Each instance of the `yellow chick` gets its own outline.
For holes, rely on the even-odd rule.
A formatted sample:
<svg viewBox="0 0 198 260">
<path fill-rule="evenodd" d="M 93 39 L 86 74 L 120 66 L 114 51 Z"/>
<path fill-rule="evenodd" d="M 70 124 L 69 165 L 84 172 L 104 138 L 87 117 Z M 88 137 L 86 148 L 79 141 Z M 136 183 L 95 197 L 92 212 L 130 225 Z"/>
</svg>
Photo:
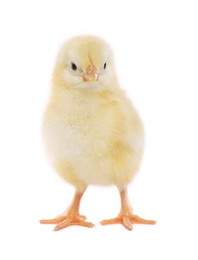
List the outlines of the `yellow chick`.
<svg viewBox="0 0 198 260">
<path fill-rule="evenodd" d="M 59 175 L 67 182 L 73 185 L 76 190 L 73 201 L 67 211 L 63 214 L 53 219 L 45 220 L 41 220 L 40 223 L 45 224 L 56 224 L 55 229 L 56 231 L 67 227 L 71 225 L 79 225 L 89 227 L 94 227 L 92 223 L 85 221 L 86 217 L 79 214 L 79 208 L 81 199 L 88 185 L 116 185 L 119 191 L 121 199 L 121 209 L 119 215 L 115 218 L 101 221 L 102 225 L 119 223 L 124 225 L 128 230 L 132 230 L 132 223 L 145 224 L 155 224 L 154 220 L 145 220 L 134 214 L 127 198 L 127 185 L 132 181 L 140 166 L 142 157 L 144 142 L 144 134 L 142 122 L 136 110 L 119 85 L 115 71 L 112 51 L 108 44 L 100 38 L 93 36 L 77 36 L 67 41 L 63 46 L 59 52 L 53 74 L 51 94 L 50 99 L 45 112 L 43 122 L 43 131 L 44 141 L 52 164 Z"/>
</svg>

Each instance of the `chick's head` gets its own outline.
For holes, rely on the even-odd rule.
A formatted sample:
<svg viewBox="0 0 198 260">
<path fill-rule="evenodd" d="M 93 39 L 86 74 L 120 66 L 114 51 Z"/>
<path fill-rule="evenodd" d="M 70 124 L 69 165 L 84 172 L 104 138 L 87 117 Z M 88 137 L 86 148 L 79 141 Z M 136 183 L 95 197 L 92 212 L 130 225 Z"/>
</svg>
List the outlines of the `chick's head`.
<svg viewBox="0 0 198 260">
<path fill-rule="evenodd" d="M 93 36 L 77 36 L 67 41 L 62 47 L 58 55 L 53 78 L 55 84 L 59 83 L 62 85 L 72 88 L 99 88 L 106 87 L 112 85 L 112 80 L 116 81 L 113 58 L 112 50 L 106 42 L 100 38 Z"/>
</svg>

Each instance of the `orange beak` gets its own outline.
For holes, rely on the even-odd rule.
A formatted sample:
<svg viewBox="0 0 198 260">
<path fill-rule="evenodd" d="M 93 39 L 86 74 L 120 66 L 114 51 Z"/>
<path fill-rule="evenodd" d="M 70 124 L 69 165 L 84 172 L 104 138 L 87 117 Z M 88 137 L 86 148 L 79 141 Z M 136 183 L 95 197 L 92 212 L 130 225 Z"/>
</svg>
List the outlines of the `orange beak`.
<svg viewBox="0 0 198 260">
<path fill-rule="evenodd" d="M 96 81 L 98 80 L 98 76 L 99 76 L 97 72 L 97 70 L 95 66 L 91 64 L 91 65 L 88 66 L 86 70 L 86 73 L 83 74 L 83 80 L 87 82 L 91 82 Z"/>
</svg>

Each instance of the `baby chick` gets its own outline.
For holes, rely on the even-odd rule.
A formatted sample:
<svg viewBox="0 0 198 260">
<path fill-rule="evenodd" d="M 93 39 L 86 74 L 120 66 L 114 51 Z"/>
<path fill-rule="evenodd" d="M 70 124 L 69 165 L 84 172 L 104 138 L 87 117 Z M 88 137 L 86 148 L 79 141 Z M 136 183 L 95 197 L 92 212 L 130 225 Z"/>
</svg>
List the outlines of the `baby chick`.
<svg viewBox="0 0 198 260">
<path fill-rule="evenodd" d="M 145 220 L 134 214 L 127 198 L 127 185 L 132 181 L 140 166 L 144 143 L 144 133 L 141 120 L 137 112 L 132 104 L 121 89 L 118 82 L 115 71 L 112 51 L 108 44 L 103 40 L 94 36 L 77 36 L 67 41 L 63 46 L 59 52 L 53 74 L 52 83 L 51 96 L 44 115 L 43 124 L 43 131 L 44 141 L 52 164 L 59 175 L 67 182 L 73 185 L 76 190 L 73 201 L 67 211 L 63 214 L 53 219 L 45 220 L 41 220 L 40 223 L 45 224 L 56 224 L 55 229 L 56 231 L 67 227 L 71 225 L 79 225 L 89 227 L 94 227 L 92 223 L 85 221 L 86 217 L 79 214 L 79 208 L 81 199 L 88 185 L 116 185 L 119 191 L 121 200 L 121 209 L 119 215 L 115 218 L 101 221 L 101 225 L 121 223 L 128 229 L 132 230 L 132 223 L 145 224 L 155 224 L 154 220 Z"/>
</svg>

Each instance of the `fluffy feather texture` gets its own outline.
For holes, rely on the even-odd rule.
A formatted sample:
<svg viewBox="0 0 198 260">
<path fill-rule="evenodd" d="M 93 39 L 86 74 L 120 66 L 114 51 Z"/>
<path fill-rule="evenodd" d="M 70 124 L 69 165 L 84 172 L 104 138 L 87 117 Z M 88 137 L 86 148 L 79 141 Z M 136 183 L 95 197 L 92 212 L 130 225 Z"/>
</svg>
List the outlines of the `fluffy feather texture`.
<svg viewBox="0 0 198 260">
<path fill-rule="evenodd" d="M 51 95 L 44 115 L 43 124 L 43 134 L 46 147 L 51 161 L 58 174 L 66 181 L 75 186 L 78 193 L 83 193 L 88 185 L 92 184 L 101 185 L 116 185 L 120 191 L 123 191 L 127 185 L 134 177 L 140 166 L 143 151 L 144 137 L 142 122 L 137 112 L 119 85 L 115 71 L 112 51 L 108 44 L 103 40 L 97 37 L 91 36 L 78 36 L 66 42 L 62 47 L 58 55 L 53 75 Z"/>
<path fill-rule="evenodd" d="M 143 129 L 141 121 L 136 111 L 124 93 L 119 87 L 116 77 L 114 68 L 112 52 L 109 46 L 103 40 L 93 37 L 86 36 L 75 38 L 66 42 L 59 53 L 54 73 L 51 97 L 44 116 L 43 131 L 45 143 L 51 159 L 54 166 L 57 171 L 65 180 L 78 187 L 93 184 L 105 185 L 114 184 L 120 187 L 127 184 L 132 179 L 139 168 L 143 149 Z M 82 72 L 87 70 L 86 69 L 92 62 L 96 68 L 99 75 L 98 81 L 92 82 L 84 82 L 82 78 Z M 78 68 L 76 72 L 71 69 L 71 63 L 75 63 Z M 106 62 L 106 68 L 103 67 Z"/>
</svg>

